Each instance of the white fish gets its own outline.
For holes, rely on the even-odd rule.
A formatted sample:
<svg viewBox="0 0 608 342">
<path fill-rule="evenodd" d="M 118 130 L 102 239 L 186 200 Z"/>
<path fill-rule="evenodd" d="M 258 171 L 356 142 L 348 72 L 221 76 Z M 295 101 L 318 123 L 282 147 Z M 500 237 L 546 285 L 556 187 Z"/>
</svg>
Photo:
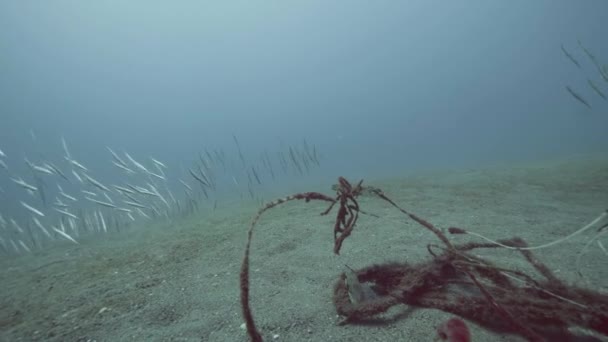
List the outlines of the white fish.
<svg viewBox="0 0 608 342">
<path fill-rule="evenodd" d="M 18 241 L 25 251 L 26 250 L 27 252 L 31 252 L 31 251 L 27 246 L 22 240 L 18 240 Z"/>
<path fill-rule="evenodd" d="M 57 167 L 53 164 L 49 162 L 50 163 L 45 163 L 45 166 L 50 169 L 56 174 L 57 174 L 67 181 L 69 182 L 69 180 L 65 174 Z"/>
<path fill-rule="evenodd" d="M 62 191 L 60 191 L 59 194 L 65 198 L 70 200 L 72 201 L 76 201 L 78 200 L 74 197 Z"/>
<path fill-rule="evenodd" d="M 0 157 L 6 157 L 6 155 L 1 149 L 0 152 Z"/>
<path fill-rule="evenodd" d="M 161 176 L 166 177 L 165 173 L 164 172 L 162 167 L 157 164 L 155 164 L 156 169 L 159 171 L 160 175 L 163 175 Z"/>
<path fill-rule="evenodd" d="M 13 219 L 10 219 L 11 224 L 16 228 L 19 233 L 24 233 L 24 231 L 22 227 Z"/>
<path fill-rule="evenodd" d="M 153 196 L 157 197 L 157 195 L 149 190 L 142 187 L 136 186 L 135 189 L 138 193 L 145 195 Z"/>
<path fill-rule="evenodd" d="M 117 163 L 118 164 L 122 165 L 122 166 L 126 167 L 127 164 L 109 147 L 107 145 L 106 147 L 108 150 L 112 155 L 114 159 Z"/>
<path fill-rule="evenodd" d="M 148 173 L 148 170 L 141 164 L 136 161 L 126 152 L 124 152 L 126 157 L 130 160 L 132 164 L 142 171 Z"/>
<path fill-rule="evenodd" d="M 131 206 L 138 208 L 149 208 L 145 206 L 139 203 L 138 203 L 131 201 L 123 200 L 123 204 L 124 203 Z"/>
<path fill-rule="evenodd" d="M 30 162 L 27 158 L 28 157 L 24 157 L 24 161 L 28 167 L 31 167 L 29 168 L 34 169 L 34 164 Z"/>
<path fill-rule="evenodd" d="M 83 165 L 74 159 L 73 159 L 66 157 L 66 161 L 67 159 L 71 164 L 84 171 L 88 171 L 88 168 L 87 168 Z"/>
<path fill-rule="evenodd" d="M 60 235 L 74 243 L 79 244 L 75 239 L 68 234 L 54 227 L 51 228 Z"/>
<path fill-rule="evenodd" d="M 42 166 L 36 165 L 32 165 L 33 170 L 46 174 L 52 175 L 56 174 L 50 169 Z"/>
<path fill-rule="evenodd" d="M 68 219 L 68 224 L 69 222 L 70 227 L 76 236 L 80 235 L 78 234 L 78 230 L 76 229 L 75 222 L 73 219 Z"/>
<path fill-rule="evenodd" d="M 113 160 L 112 163 L 119 168 L 125 171 L 130 174 L 134 173 L 136 172 L 126 166 L 119 163 Z"/>
<path fill-rule="evenodd" d="M 69 207 L 68 205 L 61 201 L 61 199 L 57 197 L 55 202 L 52 204 L 57 207 L 61 207 L 65 208 Z"/>
<path fill-rule="evenodd" d="M 157 178 L 164 180 L 165 180 L 167 179 L 163 176 L 158 174 L 156 174 L 152 172 L 148 172 L 148 174 Z"/>
<path fill-rule="evenodd" d="M 141 216 L 146 217 L 144 218 L 150 219 L 150 217 L 146 214 L 139 208 L 137 208 L 137 210 Z"/>
<path fill-rule="evenodd" d="M 62 214 L 72 218 L 75 219 L 80 219 L 77 216 L 71 213 L 66 210 L 55 208 L 54 208 L 56 211 Z"/>
<path fill-rule="evenodd" d="M 11 239 L 10 241 L 13 247 L 17 253 L 19 253 L 19 249 L 13 240 Z"/>
<path fill-rule="evenodd" d="M 170 197 L 173 202 L 173 203 L 177 203 L 177 201 L 174 196 L 170 189 L 166 185 L 166 190 Z"/>
<path fill-rule="evenodd" d="M 125 193 L 133 194 L 136 193 L 132 190 L 121 186 L 115 185 L 113 185 L 114 188 L 119 191 Z"/>
<path fill-rule="evenodd" d="M 42 217 L 46 216 L 39 210 L 33 207 L 22 201 L 19 202 L 27 209 L 33 213 L 41 217 Z"/>
<path fill-rule="evenodd" d="M 127 208 L 116 207 L 115 209 L 114 207 L 115 210 L 123 212 L 130 213 L 132 212 L 132 210 Z"/>
<path fill-rule="evenodd" d="M 79 182 L 80 183 L 81 183 L 82 185 L 83 181 L 82 179 L 74 169 L 70 170 L 72 171 L 72 173 L 74 176 Z"/>
<path fill-rule="evenodd" d="M 86 197 L 84 198 L 90 201 L 106 207 L 112 208 L 116 208 L 116 206 L 114 204 L 97 200 L 89 197 L 84 196 Z"/>
<path fill-rule="evenodd" d="M 32 191 L 37 191 L 38 189 L 34 186 L 27 183 L 21 178 L 15 179 L 16 178 L 11 178 L 12 181 L 26 189 Z"/>
<path fill-rule="evenodd" d="M 33 220 L 36 226 L 40 228 L 45 234 L 46 235 L 50 238 L 51 238 L 51 236 L 47 229 L 44 227 L 36 217 L 32 217 Z"/>
<path fill-rule="evenodd" d="M 93 192 L 85 190 L 80 190 L 85 194 L 91 196 L 97 196 L 97 194 Z"/>
<path fill-rule="evenodd" d="M 93 185 L 104 191 L 110 191 L 110 189 L 105 186 L 85 173 L 83 173 L 83 176 Z"/>
<path fill-rule="evenodd" d="M 148 185 L 159 199 L 169 208 L 170 208 L 170 206 L 168 202 L 165 199 L 160 193 L 152 184 L 148 183 Z"/>
<path fill-rule="evenodd" d="M 71 158 L 71 156 L 66 142 L 63 136 L 62 138 L 61 136 L 62 144 L 65 154 L 65 158 L 66 156 L 69 161 Z"/>
<path fill-rule="evenodd" d="M 98 212 L 100 220 L 101 221 L 104 232 L 107 232 L 107 227 L 103 216 L 101 212 Z"/>
<path fill-rule="evenodd" d="M 113 204 L 114 202 L 109 196 L 106 192 L 102 193 L 104 194 L 104 196 L 108 201 L 108 202 Z"/>
<path fill-rule="evenodd" d="M 141 202 L 131 195 L 127 193 L 122 193 L 122 195 L 126 197 L 130 200 L 136 203 L 141 203 Z"/>
<path fill-rule="evenodd" d="M 177 180 L 188 189 L 188 190 L 193 191 L 192 189 L 187 183 L 180 179 Z"/>
<path fill-rule="evenodd" d="M 157 160 L 154 158 L 150 157 L 153 162 L 158 165 L 166 169 L 167 169 L 167 166 L 161 162 Z"/>
</svg>

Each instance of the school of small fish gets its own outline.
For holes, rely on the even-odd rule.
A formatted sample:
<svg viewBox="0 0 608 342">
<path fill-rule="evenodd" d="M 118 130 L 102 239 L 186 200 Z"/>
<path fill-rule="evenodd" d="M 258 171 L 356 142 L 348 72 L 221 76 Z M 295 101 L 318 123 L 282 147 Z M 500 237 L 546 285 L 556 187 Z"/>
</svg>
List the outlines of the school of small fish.
<svg viewBox="0 0 608 342">
<path fill-rule="evenodd" d="M 108 181 L 72 154 L 65 139 L 61 137 L 62 156 L 53 158 L 43 156 L 35 161 L 23 157 L 27 172 L 16 173 L 17 167 L 8 167 L 16 161 L 9 157 L 16 154 L 0 148 L 0 184 L 4 185 L 0 190 L 0 196 L 4 200 L 11 200 L 7 194 L 13 194 L 17 210 L 0 210 L 0 254 L 11 255 L 30 253 L 43 248 L 53 241 L 62 240 L 77 244 L 85 237 L 121 231 L 141 220 L 168 220 L 189 215 L 206 207 L 215 211 L 219 200 L 236 195 L 242 200 L 263 202 L 262 194 L 263 185 L 277 181 L 281 177 L 302 177 L 320 166 L 319 156 L 315 145 L 309 145 L 305 139 L 302 144 L 283 147 L 271 156 L 266 150 L 257 158 L 246 158 L 236 136 L 232 136 L 238 158 L 230 158 L 223 148 L 211 149 L 205 148 L 197 157 L 190 167 L 172 167 L 173 172 L 182 176 L 169 177 L 170 168 L 168 164 L 152 156 L 142 159 L 125 151 L 119 153 L 110 147 L 105 147 L 109 153 L 108 163 L 117 171 L 119 181 Z M 36 136 L 31 129 L 32 142 L 36 143 Z"/>
<path fill-rule="evenodd" d="M 593 78 L 598 78 L 604 82 L 600 83 L 588 78 L 587 79 L 587 85 L 589 86 L 589 90 L 604 101 L 608 101 L 608 99 L 606 95 L 608 82 L 608 64 L 601 66 L 595 55 L 578 40 L 578 47 L 590 62 L 593 69 Z M 565 89 L 570 95 L 570 96 L 588 109 L 592 110 L 592 105 L 585 95 L 584 97 L 581 91 L 572 89 L 574 88 L 566 84 Z M 562 45 L 561 44 L 561 49 L 566 58 L 572 62 L 578 69 L 584 69 L 577 58 Z M 604 88 L 602 90 L 602 83 Z"/>
</svg>

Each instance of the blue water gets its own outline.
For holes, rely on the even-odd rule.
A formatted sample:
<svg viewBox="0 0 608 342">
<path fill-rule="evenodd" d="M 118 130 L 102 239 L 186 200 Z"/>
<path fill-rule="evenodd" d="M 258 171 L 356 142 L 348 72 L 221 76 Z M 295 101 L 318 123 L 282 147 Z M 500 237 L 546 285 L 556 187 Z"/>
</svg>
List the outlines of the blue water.
<svg viewBox="0 0 608 342">
<path fill-rule="evenodd" d="M 24 158 L 35 164 L 51 162 L 68 174 L 70 184 L 56 175 L 38 175 L 50 203 L 57 197 L 57 183 L 80 200 L 74 207 L 95 208 L 79 191 L 92 185 L 78 183 L 71 174 L 72 164 L 65 159 L 61 138 L 65 138 L 73 158 L 89 169 L 89 174 L 106 185 L 135 182 L 144 187 L 150 175 L 127 176 L 113 165 L 106 146 L 122 154 L 124 150 L 151 169 L 150 156 L 168 165 L 166 187 L 179 201 L 187 197 L 178 179 L 186 180 L 200 196 L 201 188 L 187 170 L 201 164 L 199 153 L 223 151 L 227 167 L 211 161 L 209 168 L 218 182 L 205 205 L 211 207 L 215 199 L 266 199 L 270 194 L 307 185 L 333 182 L 339 175 L 370 178 L 397 175 L 414 170 L 473 167 L 485 164 L 545 159 L 574 154 L 606 153 L 608 145 L 608 104 L 586 84 L 589 78 L 608 94 L 608 84 L 578 44 L 578 39 L 603 65 L 608 64 L 608 2 L 600 0 L 576 1 L 473 1 L 457 2 L 421 1 L 251 1 L 247 2 L 51 1 L 44 2 L 2 1 L 0 5 L 0 145 L 8 171 L 0 168 L 0 214 L 28 226 L 31 214 L 18 201 L 24 201 L 54 214 L 45 217 L 45 225 L 60 217 L 36 195 L 31 196 L 8 178 L 21 177 L 32 185 L 37 182 Z M 279 152 L 288 157 L 289 146 L 304 154 L 304 142 L 318 151 L 319 163 L 301 172 L 288 160 L 288 170 L 280 170 Z M 568 85 L 591 103 L 590 110 L 565 91 Z M 262 159 L 267 152 L 277 178 L 273 179 Z M 582 66 L 578 69 L 561 51 L 562 44 Z M 240 160 L 233 136 L 238 138 L 245 161 Z M 261 174 L 261 184 L 251 177 L 251 167 Z"/>
</svg>

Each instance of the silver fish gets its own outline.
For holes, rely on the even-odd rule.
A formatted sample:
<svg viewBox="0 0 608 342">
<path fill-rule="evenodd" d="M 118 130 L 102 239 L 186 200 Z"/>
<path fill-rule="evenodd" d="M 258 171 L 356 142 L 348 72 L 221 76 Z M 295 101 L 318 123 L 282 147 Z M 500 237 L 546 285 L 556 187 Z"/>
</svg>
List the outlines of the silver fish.
<svg viewBox="0 0 608 342">
<path fill-rule="evenodd" d="M 71 200 L 72 201 L 76 201 L 78 200 L 74 197 L 62 191 L 60 191 L 59 194 L 60 195 L 67 199 Z"/>
<path fill-rule="evenodd" d="M 567 58 L 579 68 L 581 68 L 581 67 L 578 61 L 564 48 L 563 43 L 561 46 L 562 53 L 563 52 Z"/>
<path fill-rule="evenodd" d="M 46 215 L 39 210 L 22 201 L 19 202 L 27 209 L 33 213 L 41 217 L 43 217 Z"/>
<path fill-rule="evenodd" d="M 150 157 L 154 164 L 155 163 L 157 165 L 158 165 L 166 169 L 167 169 L 167 166 L 161 162 L 157 160 L 154 158 Z"/>
<path fill-rule="evenodd" d="M 148 219 L 150 219 L 150 217 L 146 214 L 139 208 L 137 208 L 138 213 L 142 216 Z"/>
<path fill-rule="evenodd" d="M 114 202 L 109 196 L 106 192 L 103 193 L 104 197 L 108 200 L 108 202 L 113 204 Z"/>
<path fill-rule="evenodd" d="M 64 203 L 58 198 L 56 198 L 56 202 L 55 202 L 52 204 L 56 207 L 63 208 L 67 208 L 70 206 Z"/>
<path fill-rule="evenodd" d="M 136 192 L 132 190 L 121 186 L 115 185 L 113 185 L 114 188 L 120 192 L 126 193 L 133 194 Z"/>
<path fill-rule="evenodd" d="M 77 216 L 71 213 L 70 214 L 67 210 L 57 209 L 59 208 L 54 208 L 56 211 L 71 218 L 76 219 L 80 219 Z"/>
<path fill-rule="evenodd" d="M 187 183 L 180 179 L 177 180 L 188 189 L 188 190 L 193 191 L 192 189 Z"/>
<path fill-rule="evenodd" d="M 139 203 L 134 202 L 130 201 L 123 200 L 123 204 L 124 203 L 131 206 L 138 208 L 148 208 L 148 207 Z"/>
<path fill-rule="evenodd" d="M 126 166 L 119 163 L 113 160 L 112 163 L 117 167 L 125 171 L 130 174 L 134 173 L 136 172 Z"/>
<path fill-rule="evenodd" d="M 591 88 L 601 97 L 602 97 L 605 101 L 608 100 L 605 94 L 599 89 L 597 85 L 590 80 L 588 78 L 588 83 Z"/>
<path fill-rule="evenodd" d="M 130 160 L 132 164 L 142 171 L 146 173 L 148 173 L 147 167 L 146 169 L 142 164 L 141 164 L 136 161 L 126 152 L 124 152 L 126 157 Z"/>
<path fill-rule="evenodd" d="M 66 156 L 69 161 L 71 158 L 67 144 L 63 136 L 62 138 L 61 136 L 62 144 L 65 154 L 65 158 Z"/>
<path fill-rule="evenodd" d="M 47 229 L 44 227 L 36 217 L 32 217 L 33 220 L 36 226 L 40 228 L 45 234 L 46 235 L 50 238 L 51 238 L 51 236 Z"/>
<path fill-rule="evenodd" d="M 103 216 L 101 212 L 98 212 L 99 217 L 102 224 L 102 229 L 103 227 L 104 232 L 107 232 L 107 227 Z"/>
<path fill-rule="evenodd" d="M 63 231 L 54 227 L 51 228 L 60 235 L 72 242 L 78 244 L 79 244 L 73 237 Z"/>
<path fill-rule="evenodd" d="M 566 86 L 565 88 L 571 95 L 572 96 L 581 103 L 583 104 L 590 109 L 591 109 L 591 107 L 589 103 L 577 93 L 572 90 L 569 86 Z"/>
<path fill-rule="evenodd" d="M 156 174 L 152 172 L 148 172 L 148 174 L 157 178 L 164 180 L 165 180 L 167 179 L 163 176 L 158 174 Z"/>
<path fill-rule="evenodd" d="M 19 244 L 23 247 L 22 248 L 28 252 L 31 252 L 30 248 L 28 248 L 26 244 L 20 239 L 18 240 Z"/>
<path fill-rule="evenodd" d="M 67 161 L 71 163 L 71 164 L 84 171 L 90 171 L 86 167 L 74 159 L 73 159 L 66 157 Z"/>
<path fill-rule="evenodd" d="M 86 199 L 97 204 L 107 207 L 112 208 L 116 208 L 116 206 L 114 204 L 97 200 L 92 198 L 88 197 L 85 196 L 85 200 Z"/>
<path fill-rule="evenodd" d="M 121 165 L 125 167 L 127 166 L 127 165 L 124 160 L 121 159 L 110 147 L 106 146 L 106 147 L 110 153 L 111 153 L 113 158 L 116 163 Z"/>
<path fill-rule="evenodd" d="M 83 181 L 82 179 L 74 169 L 72 169 L 72 173 L 77 180 L 78 180 L 82 185 Z"/>
<path fill-rule="evenodd" d="M 105 186 L 85 173 L 83 173 L 83 175 L 91 184 L 104 191 L 110 191 L 110 189 Z"/>
<path fill-rule="evenodd" d="M 62 177 L 64 179 L 69 182 L 69 180 L 65 174 L 57 167 L 54 164 L 50 163 L 45 163 L 45 166 L 50 169 L 55 173 Z"/>
<path fill-rule="evenodd" d="M 36 165 L 32 165 L 33 170 L 37 171 L 41 173 L 52 175 L 56 174 L 50 169 L 43 166 Z"/>
<path fill-rule="evenodd" d="M 85 190 L 80 190 L 85 194 L 91 196 L 97 196 L 97 194 L 93 192 Z"/>
</svg>

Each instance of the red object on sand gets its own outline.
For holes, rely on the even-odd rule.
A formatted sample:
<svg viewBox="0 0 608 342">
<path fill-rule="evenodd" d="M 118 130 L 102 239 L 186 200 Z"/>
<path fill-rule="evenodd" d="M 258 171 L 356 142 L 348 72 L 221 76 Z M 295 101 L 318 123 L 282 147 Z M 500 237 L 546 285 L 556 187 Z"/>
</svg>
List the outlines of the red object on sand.
<svg viewBox="0 0 608 342">
<path fill-rule="evenodd" d="M 439 338 L 446 341 L 451 342 L 470 342 L 471 340 L 470 333 L 468 328 L 464 321 L 458 318 L 452 318 L 447 321 L 441 324 L 437 329 L 437 333 Z"/>
</svg>

